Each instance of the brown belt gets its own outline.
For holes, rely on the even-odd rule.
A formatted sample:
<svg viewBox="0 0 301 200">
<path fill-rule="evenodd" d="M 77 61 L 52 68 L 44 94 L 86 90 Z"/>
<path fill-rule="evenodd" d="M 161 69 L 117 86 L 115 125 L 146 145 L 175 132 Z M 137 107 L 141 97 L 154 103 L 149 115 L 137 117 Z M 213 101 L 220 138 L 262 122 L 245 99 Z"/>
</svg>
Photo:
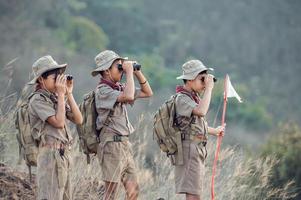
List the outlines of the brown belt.
<svg viewBox="0 0 301 200">
<path fill-rule="evenodd" d="M 195 135 L 191 135 L 183 134 L 182 136 L 182 140 L 188 140 L 198 143 L 203 143 L 204 147 L 206 145 L 207 141 L 207 137 L 205 135 L 201 134 Z"/>
<path fill-rule="evenodd" d="M 202 134 L 197 134 L 199 135 L 190 135 L 190 140 L 195 141 L 197 141 L 202 142 L 207 141 L 207 137 L 206 136 Z"/>
</svg>

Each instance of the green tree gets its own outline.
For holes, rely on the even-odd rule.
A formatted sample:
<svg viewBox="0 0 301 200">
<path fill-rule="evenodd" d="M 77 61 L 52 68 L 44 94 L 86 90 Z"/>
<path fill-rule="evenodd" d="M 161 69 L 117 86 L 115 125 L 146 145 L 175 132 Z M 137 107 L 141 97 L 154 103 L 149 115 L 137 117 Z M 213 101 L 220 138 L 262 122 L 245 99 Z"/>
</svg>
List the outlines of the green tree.
<svg viewBox="0 0 301 200">
<path fill-rule="evenodd" d="M 66 30 L 60 29 L 58 32 L 69 48 L 78 52 L 85 53 L 94 53 L 97 51 L 104 50 L 107 46 L 109 44 L 109 40 L 107 36 L 100 26 L 99 26 L 95 23 L 87 18 L 83 17 L 72 17 L 68 25 Z"/>
</svg>

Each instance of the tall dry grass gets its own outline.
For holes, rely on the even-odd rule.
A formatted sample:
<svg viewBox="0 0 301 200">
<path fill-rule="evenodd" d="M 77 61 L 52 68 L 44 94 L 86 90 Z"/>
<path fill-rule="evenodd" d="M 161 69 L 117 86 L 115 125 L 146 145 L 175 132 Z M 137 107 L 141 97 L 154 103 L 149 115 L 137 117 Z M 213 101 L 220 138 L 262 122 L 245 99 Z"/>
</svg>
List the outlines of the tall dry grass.
<svg viewBox="0 0 301 200">
<path fill-rule="evenodd" d="M 241 148 L 235 147 L 223 147 L 220 154 L 220 160 L 217 171 L 215 191 L 217 200 L 232 200 L 293 199 L 296 195 L 292 189 L 293 182 L 288 182 L 284 188 L 273 188 L 271 182 L 272 172 L 272 168 L 278 161 L 273 157 L 262 158 L 254 156 L 247 156 Z M 154 200 L 160 197 L 169 200 L 175 200 L 184 199 L 184 195 L 175 195 L 173 167 L 165 155 L 160 152 L 158 146 L 152 138 L 152 113 L 143 113 L 135 121 L 136 132 L 130 138 L 133 145 L 134 157 L 137 165 L 140 190 L 140 195 L 139 199 L 148 200 Z M 99 165 L 97 159 L 93 157 L 91 164 L 87 166 L 84 154 L 79 151 L 78 142 L 75 142 L 73 150 L 73 164 L 72 175 L 73 193 L 74 199 L 101 199 L 104 189 Z M 26 170 L 25 165 L 18 165 L 18 147 L 16 139 L 16 131 L 14 127 L 14 113 L 16 106 L 22 101 L 11 101 L 12 104 L 6 113 L 1 112 L 0 137 L 0 160 L 15 168 L 21 170 Z M 206 165 L 204 193 L 201 199 L 210 199 L 211 170 L 213 157 L 215 148 L 215 138 L 209 138 L 208 149 L 208 157 Z M 124 191 L 121 185 L 118 190 L 119 199 L 124 199 Z M 25 88 L 22 93 L 21 99 L 25 99 L 31 88 Z M 75 139 L 76 134 L 73 126 Z"/>
<path fill-rule="evenodd" d="M 253 156 L 254 157 L 247 156 L 242 149 L 235 147 L 225 147 L 221 149 L 220 160 L 215 181 L 215 191 L 217 200 L 222 200 L 227 199 L 232 200 L 293 199 L 296 195 L 291 187 L 294 185 L 293 181 L 287 183 L 285 187 L 281 188 L 273 188 L 271 180 L 272 175 L 272 168 L 278 161 L 273 157 L 262 158 Z M 150 200 L 154 200 L 160 197 L 165 199 L 174 200 L 184 199 L 184 195 L 175 195 L 173 167 L 166 156 L 159 151 L 156 143 L 152 140 L 151 125 L 150 120 L 151 115 L 142 115 L 138 120 L 135 133 L 131 137 L 136 163 L 139 170 L 138 173 L 140 189 L 140 199 Z M 94 158 L 91 164 L 87 165 L 85 161 L 85 157 L 75 150 L 74 155 L 76 161 L 74 167 L 73 179 L 75 199 L 100 199 L 103 193 L 103 185 L 101 178 L 100 167 L 96 158 Z M 208 157 L 206 165 L 206 171 L 204 191 L 202 199 L 210 199 L 211 170 L 215 148 L 215 138 L 210 138 L 208 145 Z M 124 191 L 121 185 L 118 191 L 119 195 L 119 199 L 124 199 Z"/>
<path fill-rule="evenodd" d="M 220 156 L 220 162 L 217 171 L 215 192 L 216 190 L 216 199 L 243 199 L 247 200 L 262 199 L 292 199 L 295 195 L 290 189 L 294 182 L 290 182 L 283 188 L 273 188 L 271 182 L 271 169 L 278 162 L 274 157 L 262 158 L 247 157 L 241 149 L 230 147 L 222 149 Z M 138 169 L 138 173 L 140 189 L 140 199 L 152 200 L 161 197 L 172 200 L 183 199 L 183 195 L 174 195 L 174 179 L 173 168 L 164 154 L 160 153 L 154 141 L 149 139 L 150 132 L 147 128 L 144 132 L 132 136 L 140 139 L 133 142 L 133 149 L 135 153 L 135 158 Z M 94 157 L 90 165 L 87 165 L 85 157 L 78 149 L 76 144 L 73 150 L 74 165 L 72 175 L 73 191 L 75 199 L 100 199 L 103 193 L 103 183 L 101 179 L 100 167 L 97 159 Z M 0 127 L 1 147 L 1 160 L 14 167 L 21 170 L 26 170 L 26 166 L 17 164 L 18 158 L 18 148 L 15 136 L 16 132 L 13 123 L 13 115 L 9 114 L 4 120 Z M 214 139 L 208 143 L 208 148 L 209 156 L 206 165 L 205 187 L 203 199 L 210 199 L 210 184 L 212 157 L 214 154 Z M 124 192 L 121 186 L 119 192 L 120 199 L 123 199 Z M 151 148 L 151 153 L 147 151 Z"/>
<path fill-rule="evenodd" d="M 216 193 L 216 199 L 242 200 L 269 199 L 293 199 L 295 193 L 290 189 L 294 182 L 290 182 L 283 188 L 273 188 L 271 185 L 272 167 L 278 162 L 274 157 L 262 158 L 250 157 L 246 156 L 243 150 L 236 147 L 227 147 L 222 149 L 220 156 L 220 162 L 217 169 L 217 175 L 215 181 L 216 185 L 215 189 Z M 174 200 L 184 199 L 184 195 L 175 195 L 173 168 L 166 156 L 159 151 L 156 143 L 152 140 L 151 125 L 149 117 L 146 119 L 141 119 L 137 126 L 137 132 L 130 136 L 133 144 L 134 156 L 137 164 L 140 189 L 140 199 L 151 200 L 161 197 L 165 199 Z M 73 167 L 72 178 L 74 199 L 101 199 L 102 195 L 104 191 L 99 164 L 97 159 L 93 157 L 91 164 L 87 165 L 85 156 L 79 151 L 77 143 L 73 149 Z M 25 165 L 18 165 L 18 146 L 15 138 L 16 130 L 14 129 L 13 114 L 13 109 L 3 120 L 0 126 L 1 148 L 1 160 L 15 168 L 23 171 L 26 170 Z M 206 167 L 205 185 L 203 199 L 210 199 L 210 187 L 212 160 L 215 148 L 215 139 L 211 137 L 208 146 L 208 157 Z M 119 195 L 119 199 L 123 199 L 124 191 L 121 186 L 118 191 Z"/>
</svg>

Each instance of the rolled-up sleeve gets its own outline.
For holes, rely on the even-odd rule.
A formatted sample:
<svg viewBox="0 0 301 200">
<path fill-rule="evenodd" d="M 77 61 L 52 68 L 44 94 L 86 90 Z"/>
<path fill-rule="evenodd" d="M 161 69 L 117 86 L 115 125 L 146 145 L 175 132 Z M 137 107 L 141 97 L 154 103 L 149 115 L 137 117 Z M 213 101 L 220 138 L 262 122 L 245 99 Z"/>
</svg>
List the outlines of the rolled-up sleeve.
<svg viewBox="0 0 301 200">
<path fill-rule="evenodd" d="M 181 94 L 177 96 L 175 104 L 176 104 L 176 112 L 178 116 L 182 116 L 189 117 L 192 115 L 193 108 L 194 109 L 198 104 L 194 101 L 188 96 L 184 94 Z"/>
<path fill-rule="evenodd" d="M 41 98 L 34 98 L 31 103 L 31 108 L 41 120 L 45 122 L 48 118 L 55 115 L 56 114 L 56 110 L 54 108 L 54 104 L 51 102 L 44 100 Z"/>
<path fill-rule="evenodd" d="M 102 109 L 113 109 L 114 106 L 117 101 L 118 96 L 120 95 L 121 91 L 115 90 L 114 91 L 111 87 L 104 85 L 96 89 L 95 96 L 96 102 L 95 100 L 96 107 L 97 109 L 101 108 Z"/>
</svg>

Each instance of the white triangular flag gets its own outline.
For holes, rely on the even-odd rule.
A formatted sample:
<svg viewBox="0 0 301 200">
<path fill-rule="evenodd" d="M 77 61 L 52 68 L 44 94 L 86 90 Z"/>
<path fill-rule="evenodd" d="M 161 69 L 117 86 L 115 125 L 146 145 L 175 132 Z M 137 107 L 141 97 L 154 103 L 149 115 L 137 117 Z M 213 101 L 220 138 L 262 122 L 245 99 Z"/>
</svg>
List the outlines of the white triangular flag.
<svg viewBox="0 0 301 200">
<path fill-rule="evenodd" d="M 227 81 L 226 85 L 227 87 L 227 98 L 235 97 L 240 103 L 242 103 L 242 99 L 241 98 L 235 90 L 231 83 L 230 78 L 227 74 L 226 82 Z"/>
</svg>

